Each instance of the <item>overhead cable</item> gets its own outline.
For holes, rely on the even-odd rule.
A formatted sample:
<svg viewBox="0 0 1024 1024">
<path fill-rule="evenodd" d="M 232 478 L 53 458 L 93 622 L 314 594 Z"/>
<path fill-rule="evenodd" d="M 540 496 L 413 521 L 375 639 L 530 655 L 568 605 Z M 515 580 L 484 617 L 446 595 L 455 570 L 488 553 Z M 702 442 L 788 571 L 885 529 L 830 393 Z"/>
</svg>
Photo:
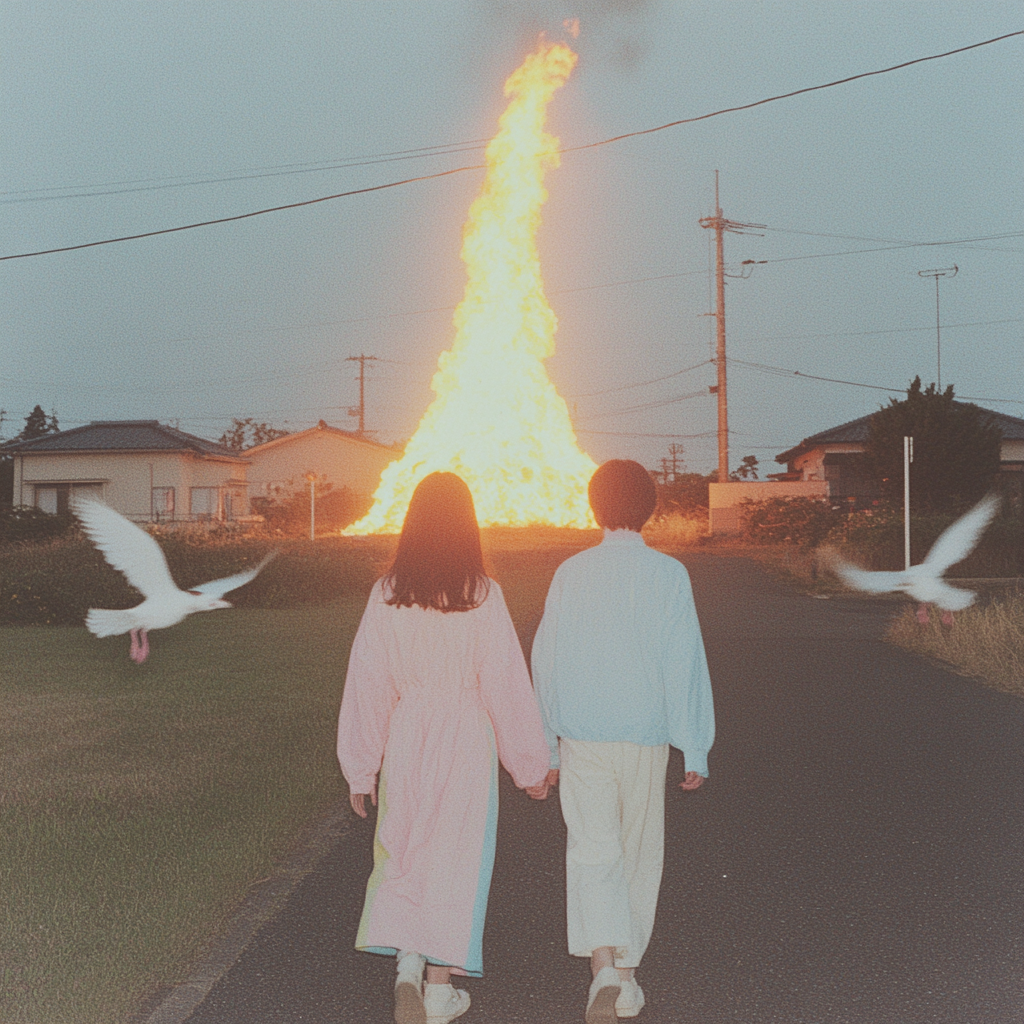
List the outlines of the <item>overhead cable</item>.
<svg viewBox="0 0 1024 1024">
<path fill-rule="evenodd" d="M 432 180 L 472 170 L 483 170 L 485 165 L 469 165 L 431 174 L 401 180 L 231 216 L 130 235 L 38 251 L 0 256 L 0 261 L 66 252 L 108 244 L 145 238 L 240 220 L 315 204 L 341 198 L 383 190 L 422 181 Z M 725 108 L 692 118 L 682 119 L 644 130 L 623 134 L 588 144 L 562 149 L 562 153 L 581 151 L 664 130 L 670 128 L 752 108 L 791 97 L 844 84 L 863 78 L 883 74 L 920 63 L 950 56 L 1024 34 L 1021 30 L 952 50 L 904 62 L 899 64 L 796 90 L 738 106 Z"/>
</svg>

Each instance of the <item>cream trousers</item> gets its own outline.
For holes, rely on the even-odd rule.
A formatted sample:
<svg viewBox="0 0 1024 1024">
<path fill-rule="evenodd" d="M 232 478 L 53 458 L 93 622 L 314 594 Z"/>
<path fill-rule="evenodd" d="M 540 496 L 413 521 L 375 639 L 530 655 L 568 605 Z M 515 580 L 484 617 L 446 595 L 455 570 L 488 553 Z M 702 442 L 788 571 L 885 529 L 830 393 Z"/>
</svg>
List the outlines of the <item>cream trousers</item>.
<svg viewBox="0 0 1024 1024">
<path fill-rule="evenodd" d="M 668 745 L 644 746 L 626 742 L 592 742 L 561 738 L 559 794 L 567 831 L 567 915 L 569 954 L 589 958 L 596 948 L 614 946 L 616 967 L 638 967 L 649 942 L 654 922 L 664 860 L 664 808 Z"/>
</svg>

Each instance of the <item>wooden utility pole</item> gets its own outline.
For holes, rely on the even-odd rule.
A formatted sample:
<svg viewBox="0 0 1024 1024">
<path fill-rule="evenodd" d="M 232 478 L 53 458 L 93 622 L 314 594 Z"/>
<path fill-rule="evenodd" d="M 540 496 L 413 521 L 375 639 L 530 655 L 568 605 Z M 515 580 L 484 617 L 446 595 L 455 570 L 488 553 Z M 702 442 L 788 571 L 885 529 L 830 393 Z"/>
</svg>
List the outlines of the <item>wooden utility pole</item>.
<svg viewBox="0 0 1024 1024">
<path fill-rule="evenodd" d="M 359 388 L 359 404 L 357 409 L 348 409 L 349 415 L 358 415 L 359 424 L 358 433 L 362 436 L 365 432 L 365 362 L 370 361 L 376 361 L 377 357 L 361 354 L 357 356 L 347 357 L 346 361 L 354 361 L 360 363 L 358 376 Z"/>
<path fill-rule="evenodd" d="M 715 170 L 715 216 L 700 219 L 700 225 L 716 232 L 716 254 L 717 304 L 714 316 L 717 322 L 717 344 L 716 348 L 718 429 L 718 482 L 727 482 L 729 478 L 728 421 L 726 356 L 725 307 L 725 277 L 738 275 L 726 275 L 724 261 L 724 235 L 726 231 L 740 234 L 752 232 L 744 229 L 763 228 L 767 225 L 734 222 L 724 218 L 720 205 L 718 171 Z"/>
</svg>

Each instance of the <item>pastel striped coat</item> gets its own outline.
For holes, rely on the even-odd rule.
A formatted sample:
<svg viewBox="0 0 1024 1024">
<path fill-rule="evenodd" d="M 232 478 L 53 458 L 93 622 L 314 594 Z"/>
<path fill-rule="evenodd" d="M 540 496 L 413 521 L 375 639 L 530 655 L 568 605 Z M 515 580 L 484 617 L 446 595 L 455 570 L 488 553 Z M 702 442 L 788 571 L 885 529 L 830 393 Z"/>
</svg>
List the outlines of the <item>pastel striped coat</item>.
<svg viewBox="0 0 1024 1024">
<path fill-rule="evenodd" d="M 352 647 L 339 719 L 337 756 L 352 793 L 368 793 L 379 771 L 378 811 L 373 864 L 356 941 L 357 949 L 393 955 L 399 949 L 418 951 L 433 963 L 450 966 L 455 974 L 482 975 L 482 938 L 496 842 L 499 759 L 521 789 L 544 780 L 550 759 L 538 708 L 521 648 L 498 583 L 491 581 L 487 597 L 477 608 L 463 612 L 389 606 L 379 580 L 372 592 Z"/>
</svg>

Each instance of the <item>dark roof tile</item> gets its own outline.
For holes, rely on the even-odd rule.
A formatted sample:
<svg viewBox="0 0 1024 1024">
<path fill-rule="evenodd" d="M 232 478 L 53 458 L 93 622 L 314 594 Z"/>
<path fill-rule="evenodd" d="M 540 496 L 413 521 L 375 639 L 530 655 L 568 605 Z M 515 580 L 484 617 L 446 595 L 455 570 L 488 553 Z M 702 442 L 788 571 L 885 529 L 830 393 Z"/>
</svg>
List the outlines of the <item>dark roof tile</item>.
<svg viewBox="0 0 1024 1024">
<path fill-rule="evenodd" d="M 10 442 L 2 447 L 4 451 L 14 453 L 35 453 L 87 451 L 177 451 L 246 461 L 240 453 L 223 445 L 200 438 L 154 420 L 128 420 L 124 421 L 95 421 L 87 425 L 44 435 L 30 440 Z"/>
</svg>

